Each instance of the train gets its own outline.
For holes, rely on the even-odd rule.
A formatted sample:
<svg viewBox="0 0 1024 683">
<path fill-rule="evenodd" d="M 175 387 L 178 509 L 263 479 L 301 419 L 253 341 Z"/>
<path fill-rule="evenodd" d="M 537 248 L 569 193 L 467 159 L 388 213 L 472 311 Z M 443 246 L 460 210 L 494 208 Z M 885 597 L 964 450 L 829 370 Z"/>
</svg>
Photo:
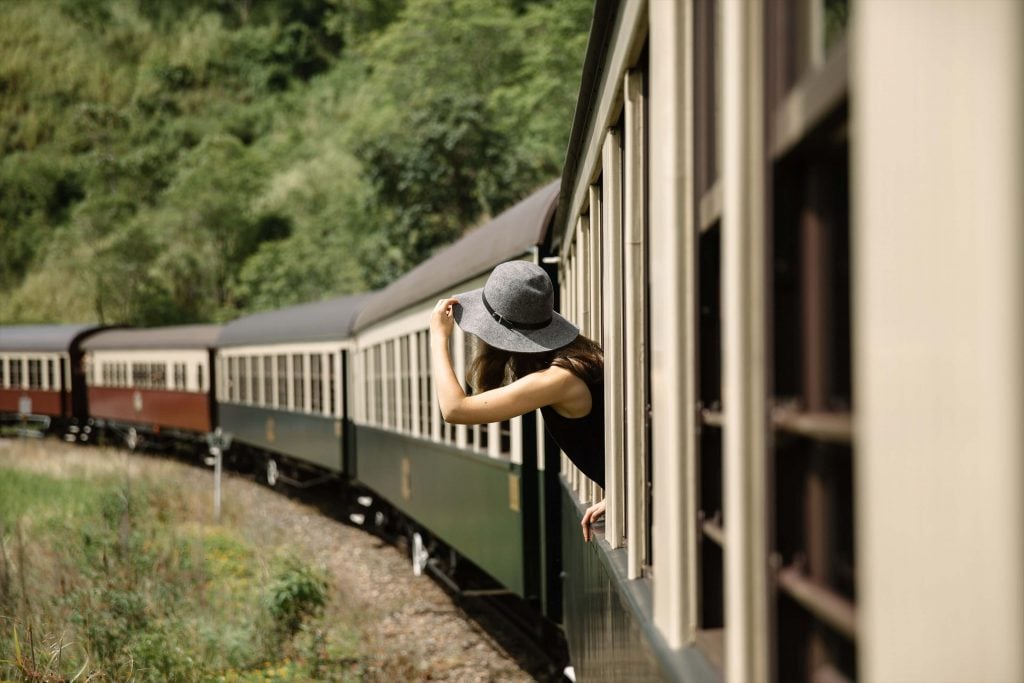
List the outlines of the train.
<svg viewBox="0 0 1024 683">
<path fill-rule="evenodd" d="M 467 564 L 484 577 L 468 589 L 515 594 L 564 635 L 575 680 L 765 683 L 799 681 L 1024 681 L 1024 429 L 1024 267 L 1024 39 L 1024 4 L 1013 0 L 921 2 L 666 0 L 596 1 L 562 175 L 377 292 L 260 313 L 213 328 L 105 329 L 95 326 L 0 327 L 0 411 L 6 419 L 42 414 L 70 440 L 88 441 L 101 431 L 134 440 L 203 443 L 211 427 L 233 434 L 231 457 L 260 471 L 270 485 L 340 480 L 364 509 L 367 523 L 398 525 L 409 534 L 413 567 L 463 589 Z M 486 426 L 447 426 L 437 408 L 428 365 L 428 313 L 436 299 L 479 286 L 493 266 L 517 258 L 538 263 L 553 277 L 559 310 L 605 349 L 606 488 L 598 488 L 546 438 L 540 413 Z M 589 503 L 605 499 L 608 512 L 592 543 L 582 542 L 578 524 Z M 474 340 L 456 330 L 451 351 L 460 378 L 472 357 Z M 192 406 L 188 415 L 156 396 L 174 392 Z"/>
</svg>

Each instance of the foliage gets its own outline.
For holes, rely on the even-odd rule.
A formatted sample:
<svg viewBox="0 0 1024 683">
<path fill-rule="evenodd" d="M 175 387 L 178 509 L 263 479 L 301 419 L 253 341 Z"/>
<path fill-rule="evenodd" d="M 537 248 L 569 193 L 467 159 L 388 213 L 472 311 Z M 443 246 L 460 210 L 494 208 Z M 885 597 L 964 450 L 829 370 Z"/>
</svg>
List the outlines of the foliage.
<svg viewBox="0 0 1024 683">
<path fill-rule="evenodd" d="M 269 609 L 277 631 L 287 638 L 298 632 L 306 618 L 316 616 L 324 607 L 327 597 L 327 583 L 325 578 L 318 572 L 292 558 L 288 558 L 271 585 L 268 599 Z"/>
<path fill-rule="evenodd" d="M 179 0 L 5 0 L 0 19 L 0 306 L 0 322 L 91 321 L 145 325 L 231 319 L 239 314 L 382 286 L 473 225 L 503 209 L 558 172 L 566 146 L 592 0 Z"/>
<path fill-rule="evenodd" d="M 0 680 L 184 680 L 300 680 L 321 679 L 303 672 L 319 672 L 329 679 L 344 674 L 359 637 L 351 626 L 326 622 L 339 617 L 323 575 L 296 558 L 301 551 L 295 547 L 263 548 L 252 545 L 236 528 L 200 526 L 190 519 L 194 495 L 173 480 L 103 475 L 35 474 L 0 467 L 0 659 Z M 267 566 L 279 565 L 275 574 L 268 573 Z"/>
</svg>

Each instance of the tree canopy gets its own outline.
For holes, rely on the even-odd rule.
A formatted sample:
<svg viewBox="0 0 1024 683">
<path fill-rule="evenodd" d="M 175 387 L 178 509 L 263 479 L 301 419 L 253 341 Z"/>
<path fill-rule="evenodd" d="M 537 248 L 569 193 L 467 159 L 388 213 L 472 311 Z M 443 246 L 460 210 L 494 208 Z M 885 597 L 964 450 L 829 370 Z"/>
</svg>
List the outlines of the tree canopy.
<svg viewBox="0 0 1024 683">
<path fill-rule="evenodd" d="M 482 220 L 502 210 L 560 172 L 590 23 L 592 0 L 142 0 L 0 0 L 0 322 L 87 321 L 143 325 L 223 320 L 245 313 L 382 286 Z"/>
</svg>

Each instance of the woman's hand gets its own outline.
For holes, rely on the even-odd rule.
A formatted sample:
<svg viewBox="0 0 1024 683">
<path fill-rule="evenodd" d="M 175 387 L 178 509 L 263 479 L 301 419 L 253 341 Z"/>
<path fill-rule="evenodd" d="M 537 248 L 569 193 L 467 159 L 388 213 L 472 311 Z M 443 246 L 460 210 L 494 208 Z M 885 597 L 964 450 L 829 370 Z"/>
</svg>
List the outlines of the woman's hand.
<svg viewBox="0 0 1024 683">
<path fill-rule="evenodd" d="M 431 314 L 430 321 L 430 330 L 432 335 L 438 335 L 442 338 L 446 339 L 450 337 L 454 326 L 453 305 L 458 303 L 458 300 L 454 298 L 446 298 L 438 301 Z"/>
<path fill-rule="evenodd" d="M 581 521 L 582 532 L 585 541 L 589 542 L 592 536 L 591 525 L 604 516 L 607 502 L 603 500 L 589 507 L 586 511 Z"/>
</svg>

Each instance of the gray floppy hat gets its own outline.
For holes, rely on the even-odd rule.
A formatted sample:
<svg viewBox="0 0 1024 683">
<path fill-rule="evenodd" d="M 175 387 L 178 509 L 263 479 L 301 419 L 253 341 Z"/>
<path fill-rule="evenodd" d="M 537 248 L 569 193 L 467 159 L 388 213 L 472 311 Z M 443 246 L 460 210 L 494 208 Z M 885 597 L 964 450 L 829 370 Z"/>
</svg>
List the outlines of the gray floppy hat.
<svg viewBox="0 0 1024 683">
<path fill-rule="evenodd" d="M 573 341 L 579 334 L 579 329 L 556 312 L 553 307 L 554 295 L 550 278 L 541 267 L 526 261 L 511 261 L 499 265 L 492 271 L 483 288 L 457 295 L 458 303 L 453 306 L 453 317 L 462 329 L 477 336 L 492 347 L 512 352 L 537 353 L 557 349 Z"/>
</svg>

